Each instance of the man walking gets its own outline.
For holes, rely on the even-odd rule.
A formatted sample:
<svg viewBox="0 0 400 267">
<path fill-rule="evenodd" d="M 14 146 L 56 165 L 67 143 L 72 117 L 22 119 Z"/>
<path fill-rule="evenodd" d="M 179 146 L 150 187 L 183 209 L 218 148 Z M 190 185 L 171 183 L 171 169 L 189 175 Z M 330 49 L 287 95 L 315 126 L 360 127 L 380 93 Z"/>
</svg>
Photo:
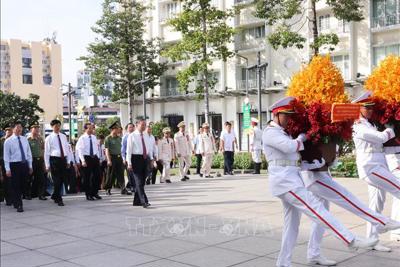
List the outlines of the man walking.
<svg viewBox="0 0 400 267">
<path fill-rule="evenodd" d="M 128 170 L 132 172 L 135 182 L 135 193 L 133 203 L 134 206 L 141 206 L 144 208 L 148 208 L 150 205 L 146 194 L 144 189 L 147 175 L 148 175 L 148 168 L 149 162 L 153 161 L 153 153 L 150 139 L 148 135 L 145 131 L 146 127 L 146 120 L 139 120 L 136 126 L 137 129 L 129 135 L 127 142 L 126 159 L 128 166 Z"/>
<path fill-rule="evenodd" d="M 235 148 L 238 149 L 237 140 L 235 135 L 233 131 L 232 132 L 232 127 L 231 123 L 227 121 L 226 123 L 225 121 L 225 127 L 224 131 L 222 131 L 220 138 L 220 150 L 223 154 L 224 156 L 224 175 L 233 175 L 234 154 Z"/>
<path fill-rule="evenodd" d="M 201 173 L 200 177 L 211 178 L 213 178 L 210 173 L 211 173 L 211 169 L 213 157 L 214 153 L 216 153 L 216 149 L 215 140 L 213 136 L 210 132 L 209 124 L 207 123 L 203 123 L 202 127 L 204 131 L 201 135 L 200 142 L 200 152 L 202 155 L 203 161 L 202 166 Z"/>
<path fill-rule="evenodd" d="M 84 187 L 87 200 L 91 201 L 97 199 L 102 199 L 98 194 L 100 179 L 100 159 L 98 146 L 98 142 L 94 134 L 94 126 L 90 123 L 86 123 L 84 126 L 85 132 L 78 140 L 76 147 L 82 166 L 84 174 Z"/>
<path fill-rule="evenodd" d="M 192 143 L 189 135 L 185 130 L 186 125 L 184 121 L 183 121 L 178 124 L 179 131 L 175 134 L 174 138 L 176 153 L 178 158 L 179 164 L 179 169 L 180 173 L 181 181 L 185 181 L 190 179 L 187 175 L 189 169 L 191 165 L 191 158 L 192 154 L 194 154 Z"/>
<path fill-rule="evenodd" d="M 255 118 L 251 118 L 252 131 L 250 137 L 250 150 L 252 154 L 252 158 L 254 163 L 254 170 L 253 174 L 260 174 L 262 159 L 261 160 L 262 144 L 262 131 L 258 126 L 259 121 Z"/>
<path fill-rule="evenodd" d="M 115 183 L 116 179 L 122 194 L 126 192 L 124 176 L 124 166 L 122 158 L 121 151 L 122 138 L 118 135 L 120 126 L 118 122 L 114 122 L 109 128 L 111 131 L 110 135 L 106 137 L 105 142 L 105 146 L 107 162 L 107 171 L 106 180 L 104 188 L 107 195 L 111 195 L 111 191 L 112 187 Z"/>
<path fill-rule="evenodd" d="M 68 175 L 68 170 L 71 161 L 73 161 L 72 155 L 70 152 L 69 145 L 66 137 L 61 131 L 61 122 L 56 119 L 50 122 L 51 127 L 53 128 L 53 132 L 45 138 L 45 154 L 44 152 L 46 171 L 50 172 L 53 180 L 54 188 L 52 197 L 51 197 L 58 206 L 64 206 L 64 204 L 61 195 L 61 190 L 62 186 L 66 183 Z"/>
<path fill-rule="evenodd" d="M 200 169 L 201 171 L 202 156 L 200 150 L 200 144 L 201 134 L 203 133 L 203 129 L 204 128 L 200 127 L 198 133 L 194 139 L 193 143 L 194 145 L 195 154 L 196 158 L 196 174 L 200 175 L 201 174 Z"/>
<path fill-rule="evenodd" d="M 13 132 L 11 127 L 7 127 L 3 130 L 5 131 L 5 136 L 3 136 L 0 140 L 0 160 L 1 174 L 2 180 L 0 180 L 2 192 L 1 190 L 0 194 L 2 195 L 0 197 L 1 201 L 4 197 L 4 200 L 7 206 L 11 206 L 12 202 L 10 192 L 10 187 L 11 187 L 10 183 L 10 179 L 7 177 L 4 162 L 4 144 L 5 140 L 12 136 Z"/>
<path fill-rule="evenodd" d="M 28 141 L 30 146 L 33 159 L 32 165 L 33 169 L 33 173 L 30 179 L 27 180 L 26 187 L 26 199 L 37 196 L 41 200 L 48 200 L 45 196 L 46 184 L 46 177 L 44 172 L 45 168 L 44 159 L 44 141 L 40 134 L 40 127 L 37 123 L 31 126 L 31 133 L 29 137 L 28 136 Z"/>
<path fill-rule="evenodd" d="M 14 124 L 13 131 L 13 135 L 7 139 L 4 143 L 4 160 L 6 172 L 6 176 L 10 179 L 12 203 L 17 210 L 17 212 L 23 212 L 22 193 L 25 182 L 29 175 L 31 175 L 33 171 L 32 168 L 32 156 L 28 140 L 23 136 L 21 136 L 23 128 L 21 123 L 18 122 Z"/>
<path fill-rule="evenodd" d="M 167 127 L 163 129 L 163 133 L 164 137 L 160 140 L 159 141 L 158 147 L 159 153 L 159 158 L 162 163 L 163 168 L 162 169 L 162 175 L 160 181 L 160 183 L 171 183 L 170 176 L 170 163 L 174 158 L 175 153 L 174 150 L 174 143 L 172 138 L 170 138 L 171 128 Z"/>
<path fill-rule="evenodd" d="M 126 158 L 127 144 L 128 135 L 135 131 L 135 125 L 132 123 L 128 123 L 125 127 L 125 134 L 122 138 L 122 143 L 121 152 L 123 159 L 124 164 L 126 167 L 126 169 L 128 177 L 128 181 L 127 183 L 124 191 L 121 191 L 121 194 L 131 195 L 134 191 L 135 189 L 135 183 L 134 179 L 133 174 L 132 172 L 128 170 L 127 166 L 128 166 Z M 126 189 L 130 187 L 131 192 L 130 192 Z"/>
</svg>

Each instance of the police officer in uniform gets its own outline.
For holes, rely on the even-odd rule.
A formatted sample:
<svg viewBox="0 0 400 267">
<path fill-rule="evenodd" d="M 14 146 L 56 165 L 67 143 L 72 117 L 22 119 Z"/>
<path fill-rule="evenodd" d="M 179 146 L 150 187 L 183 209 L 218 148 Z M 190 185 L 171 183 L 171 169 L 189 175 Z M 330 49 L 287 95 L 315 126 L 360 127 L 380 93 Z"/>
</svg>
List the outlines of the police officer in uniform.
<svg viewBox="0 0 400 267">
<path fill-rule="evenodd" d="M 45 138 L 45 161 L 46 171 L 51 173 L 54 185 L 54 189 L 53 193 L 51 197 L 58 206 L 64 206 L 61 194 L 61 190 L 62 186 L 66 183 L 68 175 L 68 169 L 70 166 L 70 162 L 73 161 L 72 155 L 69 148 L 69 144 L 67 138 L 65 134 L 61 133 L 61 121 L 55 119 L 50 122 L 53 132 Z"/>
<path fill-rule="evenodd" d="M 252 158 L 254 163 L 254 170 L 253 174 L 260 174 L 262 159 L 261 160 L 262 146 L 262 131 L 258 126 L 259 120 L 255 118 L 251 118 L 251 122 L 252 130 L 250 136 L 250 150 L 252 154 Z"/>
<path fill-rule="evenodd" d="M 10 179 L 6 176 L 6 172 L 4 162 L 4 141 L 12 135 L 12 129 L 11 127 L 7 127 L 3 130 L 5 131 L 5 136 L 3 136 L 0 140 L 0 168 L 1 173 L 0 186 L 0 201 L 6 200 L 5 201 L 7 206 L 11 206 L 12 204 L 9 188 L 10 188 Z"/>
<path fill-rule="evenodd" d="M 360 119 L 353 124 L 353 138 L 356 150 L 356 160 L 359 178 L 367 182 L 369 195 L 369 205 L 372 210 L 381 213 L 383 210 L 387 192 L 391 193 L 395 198 L 400 199 L 400 180 L 390 170 L 388 166 L 383 148 L 383 144 L 395 137 L 394 129 L 388 128 L 381 132 L 369 121 L 373 115 L 373 108 L 375 104 L 372 98 L 372 93 L 367 91 L 352 102 L 361 104 L 360 115 Z M 376 226 L 367 223 L 367 236 L 377 238 L 379 233 Z M 372 249 L 386 253 L 392 250 L 388 247 L 378 244 Z"/>
<path fill-rule="evenodd" d="M 269 165 L 269 177 L 270 189 L 273 195 L 281 199 L 284 209 L 284 220 L 282 242 L 280 252 L 278 256 L 277 266 L 291 266 L 291 256 L 297 240 L 301 215 L 303 213 L 313 221 L 332 231 L 334 235 L 346 245 L 351 248 L 368 248 L 373 246 L 378 242 L 377 239 L 372 239 L 362 240 L 356 237 L 346 228 L 330 213 L 326 209 L 321 201 L 305 188 L 300 173 L 299 161 L 300 157 L 299 151 L 304 149 L 305 134 L 300 134 L 295 140 L 285 132 L 290 116 L 294 111 L 290 103 L 294 98 L 290 97 L 286 97 L 273 104 L 270 108 L 274 116 L 273 120 L 266 128 L 263 133 L 263 149 Z"/>
<path fill-rule="evenodd" d="M 203 128 L 203 132 L 200 137 L 200 152 L 202 155 L 203 161 L 202 166 L 201 173 L 200 177 L 210 178 L 214 178 L 211 174 L 211 168 L 212 164 L 213 156 L 216 152 L 216 147 L 215 140 L 212 133 L 210 132 L 210 128 L 208 123 L 203 123 L 202 128 Z"/>
<path fill-rule="evenodd" d="M 110 135 L 106 137 L 105 142 L 105 146 L 107 162 L 107 172 L 106 181 L 104 189 L 106 190 L 106 195 L 111 195 L 111 191 L 112 187 L 115 183 L 115 180 L 117 180 L 122 195 L 126 190 L 125 186 L 124 173 L 124 166 L 122 157 L 121 152 L 122 138 L 119 136 L 120 126 L 118 122 L 114 122 L 109 128 L 111 131 Z"/>
<path fill-rule="evenodd" d="M 162 175 L 160 181 L 160 183 L 171 183 L 170 176 L 170 163 L 174 158 L 175 152 L 174 143 L 172 138 L 170 138 L 171 128 L 167 127 L 163 129 L 163 133 L 164 137 L 158 142 L 158 157 L 162 163 L 163 168 Z"/>
<path fill-rule="evenodd" d="M 100 179 L 100 157 L 98 143 L 96 136 L 94 134 L 94 125 L 91 123 L 86 123 L 84 126 L 85 132 L 78 140 L 76 147 L 82 166 L 84 174 L 84 188 L 87 200 L 91 201 L 97 199 L 102 199 L 98 194 Z"/>
<path fill-rule="evenodd" d="M 37 196 L 41 200 L 46 200 L 45 194 L 46 186 L 45 166 L 44 161 L 44 141 L 40 134 L 40 127 L 37 123 L 31 126 L 31 133 L 28 139 L 29 144 L 31 149 L 33 160 L 32 164 L 33 172 L 32 179 L 27 180 L 26 187 L 26 194 L 27 199 Z"/>
<path fill-rule="evenodd" d="M 28 140 L 23 136 L 21 135 L 23 130 L 21 122 L 14 123 L 13 131 L 13 135 L 7 139 L 4 143 L 4 160 L 6 172 L 6 176 L 10 179 L 10 188 L 13 206 L 17 209 L 17 212 L 23 212 L 22 194 L 25 181 L 28 177 L 33 172 L 32 167 L 32 156 Z"/>
<path fill-rule="evenodd" d="M 186 131 L 185 128 L 186 126 L 184 121 L 183 121 L 178 124 L 179 131 L 174 136 L 176 154 L 179 161 L 179 168 L 181 179 L 181 181 L 185 181 L 190 179 L 187 175 L 189 169 L 191 165 L 191 158 L 192 154 L 194 154 L 192 141 L 189 135 Z"/>
</svg>

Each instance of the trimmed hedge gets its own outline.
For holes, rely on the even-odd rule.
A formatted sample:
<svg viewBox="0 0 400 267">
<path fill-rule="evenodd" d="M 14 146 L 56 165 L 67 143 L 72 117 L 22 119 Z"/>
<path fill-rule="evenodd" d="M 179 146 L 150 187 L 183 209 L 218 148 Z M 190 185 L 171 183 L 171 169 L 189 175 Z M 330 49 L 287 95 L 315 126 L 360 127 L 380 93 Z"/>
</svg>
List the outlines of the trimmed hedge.
<svg viewBox="0 0 400 267">
<path fill-rule="evenodd" d="M 332 174 L 332 176 L 339 177 L 358 177 L 358 173 L 356 164 L 356 160 L 354 155 L 347 155 L 339 158 L 339 161 L 337 166 L 331 170 Z"/>
<path fill-rule="evenodd" d="M 254 163 L 252 159 L 251 153 L 245 152 L 236 152 L 234 156 L 234 164 L 233 168 L 235 169 L 246 170 L 253 169 L 254 167 Z M 224 160 L 222 152 L 217 154 L 213 156 L 212 168 L 217 169 L 223 169 L 224 167 Z M 262 154 L 262 163 L 261 168 L 263 169 L 267 169 L 267 163 L 264 156 Z M 192 168 L 196 168 L 196 158 L 194 155 L 192 158 Z"/>
</svg>

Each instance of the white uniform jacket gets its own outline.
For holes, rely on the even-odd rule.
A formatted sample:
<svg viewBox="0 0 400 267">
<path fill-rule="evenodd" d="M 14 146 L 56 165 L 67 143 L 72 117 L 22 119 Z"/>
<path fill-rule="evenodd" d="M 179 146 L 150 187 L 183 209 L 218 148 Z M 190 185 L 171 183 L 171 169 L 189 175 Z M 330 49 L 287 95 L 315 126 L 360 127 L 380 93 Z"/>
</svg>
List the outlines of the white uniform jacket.
<svg viewBox="0 0 400 267">
<path fill-rule="evenodd" d="M 183 157 L 190 156 L 192 155 L 193 147 L 193 145 L 190 137 L 188 133 L 181 133 L 180 131 L 176 133 L 174 137 L 176 153 Z"/>
<path fill-rule="evenodd" d="M 260 128 L 256 126 L 254 127 L 253 128 L 252 133 L 250 136 L 250 144 L 252 148 L 252 150 L 261 150 L 263 149 L 262 144 L 262 137 L 263 133 L 262 130 L 258 129 Z"/>
<path fill-rule="evenodd" d="M 163 161 L 168 162 L 172 160 L 174 155 L 174 142 L 172 138 L 163 138 L 158 141 L 158 159 Z"/>
</svg>

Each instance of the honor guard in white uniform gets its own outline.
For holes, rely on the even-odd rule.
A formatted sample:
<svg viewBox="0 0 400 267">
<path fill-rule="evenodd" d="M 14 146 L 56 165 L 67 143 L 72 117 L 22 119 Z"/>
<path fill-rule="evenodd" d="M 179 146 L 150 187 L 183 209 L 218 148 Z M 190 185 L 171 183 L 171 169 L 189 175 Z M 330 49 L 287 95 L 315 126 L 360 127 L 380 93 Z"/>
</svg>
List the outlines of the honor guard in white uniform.
<svg viewBox="0 0 400 267">
<path fill-rule="evenodd" d="M 176 154 L 179 161 L 179 168 L 181 179 L 181 181 L 185 181 L 190 179 L 187 175 L 189 169 L 191 165 L 191 158 L 192 154 L 194 154 L 192 141 L 189 135 L 185 130 L 185 126 L 186 126 L 184 121 L 183 121 L 178 124 L 179 131 L 175 134 L 174 138 L 175 144 Z"/>
<path fill-rule="evenodd" d="M 163 129 L 163 138 L 159 140 L 158 145 L 158 157 L 162 162 L 163 169 L 161 178 L 160 182 L 162 183 L 166 182 L 167 183 L 171 183 L 170 176 L 170 164 L 173 159 L 174 159 L 175 151 L 174 146 L 174 142 L 172 138 L 170 138 L 171 128 L 167 127 Z"/>
<path fill-rule="evenodd" d="M 302 167 L 301 175 L 306 188 L 322 201 L 326 209 L 329 210 L 329 201 L 339 206 L 369 222 L 375 226 L 380 234 L 384 233 L 391 230 L 400 228 L 400 223 L 392 220 L 372 210 L 344 187 L 334 180 L 329 171 L 310 171 L 325 166 L 325 162 L 322 157 L 321 161 L 315 160 L 311 164 L 305 161 L 302 162 L 301 169 Z M 325 266 L 337 265 L 335 261 L 328 260 L 321 256 L 321 244 L 325 229 L 317 223 L 313 223 L 308 246 L 308 253 L 307 255 L 309 264 L 317 264 Z"/>
<path fill-rule="evenodd" d="M 291 113 L 295 113 L 289 103 L 294 99 L 291 97 L 286 97 L 273 104 L 270 108 L 274 115 L 273 123 L 272 121 L 263 132 L 263 149 L 269 165 L 269 177 L 270 189 L 273 195 L 281 199 L 284 209 L 284 222 L 281 249 L 278 257 L 277 266 L 284 267 L 291 266 L 291 256 L 297 240 L 301 216 L 302 212 L 315 222 L 332 231 L 334 235 L 346 245 L 352 248 L 369 247 L 373 246 L 377 243 L 377 239 L 363 240 L 357 238 L 346 228 L 326 209 L 321 201 L 305 188 L 300 173 L 300 156 L 299 151 L 304 149 L 303 143 L 306 139 L 305 135 L 301 134 L 295 139 L 288 135 L 285 131 Z"/>
<path fill-rule="evenodd" d="M 386 156 L 387 163 L 390 171 L 399 179 L 400 179 L 400 146 L 388 146 L 390 147 L 385 147 L 384 149 Z M 391 216 L 393 220 L 395 220 L 400 221 L 400 199 L 393 197 L 392 210 L 392 214 Z M 391 232 L 391 239 L 394 240 L 400 241 L 400 229 L 398 229 Z M 399 138 L 398 137 L 395 141 L 400 142 Z M 382 195 L 384 194 L 379 194 Z"/>
<path fill-rule="evenodd" d="M 262 159 L 261 160 L 262 146 L 262 130 L 258 127 L 259 121 L 259 120 L 255 118 L 251 118 L 252 132 L 251 130 L 250 139 L 250 150 L 252 154 L 252 158 L 254 162 L 254 170 L 253 174 L 260 174 L 261 165 Z"/>
<path fill-rule="evenodd" d="M 215 140 L 211 132 L 210 133 L 210 128 L 208 123 L 203 123 L 202 128 L 203 128 L 203 132 L 200 136 L 200 142 L 199 144 L 200 148 L 200 152 L 202 155 L 203 160 L 200 177 L 210 178 L 214 177 L 210 175 L 211 171 L 212 162 L 214 153 L 216 153 L 216 149 Z"/>
<path fill-rule="evenodd" d="M 395 137 L 393 129 L 387 128 L 381 132 L 369 121 L 373 115 L 373 109 L 374 103 L 371 98 L 372 93 L 367 91 L 352 102 L 361 104 L 360 119 L 353 124 L 353 138 L 356 150 L 356 160 L 359 178 L 368 183 L 369 199 L 369 205 L 372 210 L 381 213 L 384 207 L 385 197 L 386 192 L 388 192 L 398 199 L 400 198 L 400 180 L 389 170 L 382 144 Z M 377 228 L 369 223 L 367 223 L 367 236 L 377 238 L 379 233 Z M 379 244 L 373 248 L 378 251 L 387 252 L 391 249 Z"/>
</svg>

